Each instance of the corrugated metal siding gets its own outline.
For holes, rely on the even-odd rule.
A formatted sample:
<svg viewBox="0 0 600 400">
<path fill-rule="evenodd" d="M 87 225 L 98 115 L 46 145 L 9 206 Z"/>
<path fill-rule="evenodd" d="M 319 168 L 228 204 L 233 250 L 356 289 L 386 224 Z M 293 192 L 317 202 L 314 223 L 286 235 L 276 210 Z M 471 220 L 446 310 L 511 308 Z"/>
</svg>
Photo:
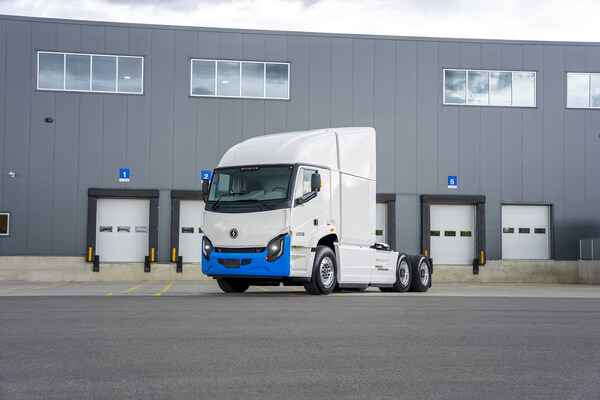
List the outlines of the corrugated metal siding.
<svg viewBox="0 0 600 400">
<path fill-rule="evenodd" d="M 159 260 L 168 260 L 169 226 L 169 190 L 201 188 L 199 170 L 213 168 L 226 149 L 242 140 L 260 134 L 334 126 L 373 125 L 378 131 L 378 193 L 396 193 L 397 249 L 416 253 L 420 247 L 420 194 L 480 194 L 486 196 L 487 258 L 500 258 L 500 203 L 505 202 L 552 203 L 554 218 L 554 254 L 557 259 L 577 259 L 577 238 L 600 236 L 599 110 L 566 110 L 566 71 L 600 72 L 600 47 L 596 44 L 574 44 L 405 38 L 178 28 L 0 17 L 0 114 L 0 147 L 2 175 L 0 182 L 0 211 L 11 211 L 11 237 L 0 238 L 0 254 L 84 255 L 88 187 L 160 189 Z M 97 53 L 144 56 L 144 95 L 127 95 L 36 91 L 36 50 Z M 291 62 L 290 100 L 221 99 L 189 97 L 190 58 Z M 442 106 L 442 68 L 529 70 L 537 72 L 537 108 Z M 118 183 L 118 168 L 131 168 L 131 183 Z M 447 175 L 458 175 L 459 188 L 447 189 Z M 10 170 L 17 172 L 17 178 L 7 178 Z M 43 122 L 46 117 L 55 118 L 51 125 Z"/>
</svg>

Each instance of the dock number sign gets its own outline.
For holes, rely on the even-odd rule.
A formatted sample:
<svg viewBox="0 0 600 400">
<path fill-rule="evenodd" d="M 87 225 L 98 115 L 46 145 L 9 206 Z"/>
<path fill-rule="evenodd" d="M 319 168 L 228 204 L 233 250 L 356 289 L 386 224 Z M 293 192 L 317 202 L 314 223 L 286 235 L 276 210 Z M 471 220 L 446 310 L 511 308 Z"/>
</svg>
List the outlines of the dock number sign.
<svg viewBox="0 0 600 400">
<path fill-rule="evenodd" d="M 210 181 L 211 177 L 211 171 L 209 170 L 202 170 L 201 173 L 201 180 L 205 180 L 206 179 Z"/>
<path fill-rule="evenodd" d="M 457 189 L 458 185 L 457 178 L 457 176 L 448 176 L 448 188 L 451 189 Z"/>
<path fill-rule="evenodd" d="M 125 169 L 123 168 L 119 170 L 119 182 L 130 182 L 130 169 Z"/>
</svg>

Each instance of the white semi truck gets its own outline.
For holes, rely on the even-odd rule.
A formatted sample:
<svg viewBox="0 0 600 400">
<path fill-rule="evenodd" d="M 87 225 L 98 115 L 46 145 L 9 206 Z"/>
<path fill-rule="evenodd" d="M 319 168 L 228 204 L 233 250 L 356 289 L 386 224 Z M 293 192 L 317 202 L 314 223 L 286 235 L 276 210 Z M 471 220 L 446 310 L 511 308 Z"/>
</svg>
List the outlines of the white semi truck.
<svg viewBox="0 0 600 400">
<path fill-rule="evenodd" d="M 244 292 L 252 285 L 303 285 L 309 294 L 329 294 L 335 289 L 365 289 L 370 286 L 386 291 L 427 291 L 431 284 L 432 261 L 423 255 L 410 256 L 390 250 L 387 244 L 375 243 L 376 199 L 376 134 L 373 128 L 336 128 L 275 134 L 256 137 L 237 144 L 227 151 L 213 172 L 211 181 L 204 181 L 205 209 L 203 219 L 202 272 L 216 279 L 220 288 L 227 293 Z"/>
</svg>

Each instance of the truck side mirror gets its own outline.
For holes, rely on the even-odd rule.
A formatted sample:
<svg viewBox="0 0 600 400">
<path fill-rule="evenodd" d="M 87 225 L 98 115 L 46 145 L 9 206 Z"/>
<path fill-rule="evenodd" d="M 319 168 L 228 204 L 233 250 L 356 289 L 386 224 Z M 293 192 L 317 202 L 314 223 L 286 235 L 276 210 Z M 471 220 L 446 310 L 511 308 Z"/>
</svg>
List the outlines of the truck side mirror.
<svg viewBox="0 0 600 400">
<path fill-rule="evenodd" d="M 209 186 L 210 182 L 208 179 L 204 179 L 202 182 L 202 189 L 203 195 L 203 199 L 205 202 L 208 196 Z"/>
<path fill-rule="evenodd" d="M 311 191 L 315 192 L 319 192 L 321 187 L 321 178 L 320 174 L 316 173 L 312 175 L 311 176 Z"/>
</svg>

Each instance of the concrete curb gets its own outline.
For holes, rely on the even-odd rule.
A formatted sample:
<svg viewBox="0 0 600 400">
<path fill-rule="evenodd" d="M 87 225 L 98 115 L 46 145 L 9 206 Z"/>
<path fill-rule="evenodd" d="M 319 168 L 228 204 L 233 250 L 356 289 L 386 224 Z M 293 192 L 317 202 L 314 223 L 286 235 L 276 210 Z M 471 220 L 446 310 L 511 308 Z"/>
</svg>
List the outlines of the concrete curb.
<svg viewBox="0 0 600 400">
<path fill-rule="evenodd" d="M 187 281 L 211 281 L 213 279 L 201 273 L 201 264 L 183 264 L 183 273 L 176 273 L 176 263 L 151 263 L 151 273 L 144 272 L 144 263 L 100 263 L 100 272 L 92 272 L 92 264 L 85 261 L 83 257 L 17 256 L 0 257 L 0 281 L 72 282 L 105 281 L 142 281 L 164 280 Z M 524 261 L 489 260 L 485 266 L 479 266 L 479 275 L 473 275 L 472 266 L 434 265 L 433 283 L 565 283 L 600 284 L 600 261 Z"/>
<path fill-rule="evenodd" d="M 479 274 L 474 276 L 472 266 L 440 265 L 434 265 L 433 282 L 450 283 L 580 283 L 578 275 L 578 261 L 522 261 L 488 260 L 485 266 L 479 266 Z"/>
<path fill-rule="evenodd" d="M 101 263 L 99 272 L 92 272 L 92 264 L 85 261 L 83 257 L 0 257 L 0 280 L 14 281 L 65 282 L 110 281 L 142 281 L 165 280 L 190 281 L 209 281 L 213 279 L 201 273 L 201 264 L 183 264 L 183 273 L 176 273 L 176 263 L 152 263 L 150 273 L 144 272 L 144 263 Z"/>
</svg>

